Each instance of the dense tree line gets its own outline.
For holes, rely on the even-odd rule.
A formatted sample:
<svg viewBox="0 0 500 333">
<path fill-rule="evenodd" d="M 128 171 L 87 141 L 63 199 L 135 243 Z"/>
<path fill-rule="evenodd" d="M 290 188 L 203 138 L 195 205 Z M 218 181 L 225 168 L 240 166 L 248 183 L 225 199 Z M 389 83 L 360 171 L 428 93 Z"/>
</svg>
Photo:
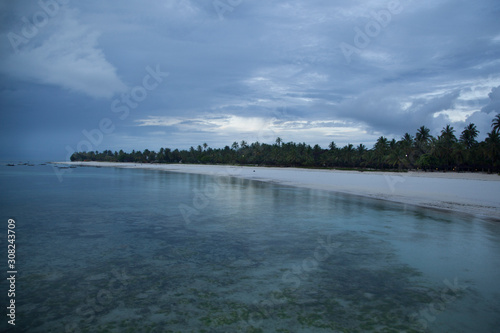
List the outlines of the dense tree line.
<svg viewBox="0 0 500 333">
<path fill-rule="evenodd" d="M 98 161 L 148 163 L 228 164 L 280 166 L 379 169 L 400 170 L 418 169 L 422 170 L 477 171 L 500 172 L 500 114 L 492 122 L 492 130 L 481 143 L 476 140 L 479 132 L 474 124 L 468 124 L 457 138 L 455 129 L 448 124 L 437 137 L 430 136 L 430 130 L 424 126 L 420 127 L 414 136 L 407 132 L 400 140 L 390 139 L 380 136 L 371 150 L 362 144 L 355 147 L 350 143 L 340 148 L 332 141 L 327 150 L 317 145 L 312 147 L 306 143 L 284 142 L 279 137 L 274 144 L 237 142 L 223 148 L 210 148 L 206 143 L 184 150 L 162 148 L 157 152 L 148 150 L 126 153 L 122 150 L 113 152 L 109 150 L 101 152 L 78 152 L 71 156 L 71 161 Z"/>
</svg>

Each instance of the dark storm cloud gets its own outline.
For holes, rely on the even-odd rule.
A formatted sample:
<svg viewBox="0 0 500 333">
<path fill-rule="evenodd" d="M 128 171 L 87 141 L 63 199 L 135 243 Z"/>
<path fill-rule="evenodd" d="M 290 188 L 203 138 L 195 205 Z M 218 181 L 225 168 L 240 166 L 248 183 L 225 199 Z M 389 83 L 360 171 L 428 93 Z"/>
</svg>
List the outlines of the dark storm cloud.
<svg viewBox="0 0 500 333">
<path fill-rule="evenodd" d="M 371 145 L 378 135 L 399 136 L 426 124 L 436 134 L 446 122 L 458 127 L 476 119 L 482 135 L 486 135 L 487 119 L 498 112 L 498 90 L 491 89 L 500 85 L 500 4 L 493 0 L 472 2 L 447 0 L 427 1 L 335 1 L 317 0 L 216 2 L 187 0 L 147 1 L 87 1 L 83 2 L 46 0 L 41 2 L 22 1 L 1 4 L 0 83 L 3 127 L 14 145 L 1 147 L 3 153 L 11 152 L 11 147 L 22 147 L 26 154 L 33 150 L 28 143 L 41 138 L 47 143 L 36 150 L 39 154 L 50 153 L 64 158 L 67 145 L 75 148 L 85 137 L 81 132 L 98 129 L 101 119 L 110 118 L 115 128 L 92 148 L 155 149 L 164 146 L 184 148 L 206 141 L 212 146 L 223 146 L 235 140 L 273 140 L 271 136 L 283 136 L 286 141 L 293 140 L 325 145 L 333 139 L 339 143 L 360 142 Z M 113 100 L 122 100 L 143 82 L 148 65 L 170 74 L 143 98 L 138 95 L 126 118 L 112 110 Z"/>
</svg>

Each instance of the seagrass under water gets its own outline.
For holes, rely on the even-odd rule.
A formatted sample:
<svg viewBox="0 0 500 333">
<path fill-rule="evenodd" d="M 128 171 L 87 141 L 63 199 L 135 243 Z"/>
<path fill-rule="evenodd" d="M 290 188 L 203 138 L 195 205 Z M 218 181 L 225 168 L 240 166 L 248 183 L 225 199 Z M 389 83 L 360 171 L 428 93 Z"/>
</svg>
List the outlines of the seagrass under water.
<svg viewBox="0 0 500 333">
<path fill-rule="evenodd" d="M 500 325 L 500 264 L 500 225 L 469 216 L 440 212 L 352 196 L 239 179 L 143 170 L 107 168 L 80 168 L 68 170 L 60 183 L 50 166 L 32 166 L 0 167 L 0 180 L 3 189 L 0 210 L 2 219 L 15 218 L 17 250 L 16 330 L 28 332 L 377 332 L 491 332 Z M 10 329 L 5 318 L 0 325 L 1 332 Z"/>
</svg>

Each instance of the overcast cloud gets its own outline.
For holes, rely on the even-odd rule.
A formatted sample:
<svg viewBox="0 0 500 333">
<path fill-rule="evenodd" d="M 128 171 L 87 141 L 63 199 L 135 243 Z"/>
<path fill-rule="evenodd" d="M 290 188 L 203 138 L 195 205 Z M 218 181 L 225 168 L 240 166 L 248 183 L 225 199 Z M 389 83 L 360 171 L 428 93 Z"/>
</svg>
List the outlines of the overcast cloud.
<svg viewBox="0 0 500 333">
<path fill-rule="evenodd" d="M 447 124 L 454 126 L 458 135 L 467 123 L 475 122 L 483 139 L 490 130 L 491 121 L 500 109 L 500 2 L 496 0 L 371 1 L 299 0 L 244 0 L 84 1 L 59 0 L 31 1 L 0 1 L 0 118 L 1 154 L 3 159 L 64 159 L 77 150 L 187 148 L 206 142 L 210 147 L 222 147 L 241 140 L 272 143 L 279 135 L 283 140 L 319 144 L 325 149 L 332 140 L 339 146 L 362 143 L 371 147 L 379 135 L 399 139 L 406 131 L 414 134 L 418 127 L 426 125 L 435 136 Z"/>
</svg>

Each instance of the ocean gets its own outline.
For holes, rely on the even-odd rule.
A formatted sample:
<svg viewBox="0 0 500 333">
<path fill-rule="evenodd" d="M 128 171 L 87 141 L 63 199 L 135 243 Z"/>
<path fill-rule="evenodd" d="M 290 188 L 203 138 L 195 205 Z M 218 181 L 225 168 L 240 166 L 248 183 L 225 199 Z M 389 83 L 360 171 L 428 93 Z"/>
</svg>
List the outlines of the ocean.
<svg viewBox="0 0 500 333">
<path fill-rule="evenodd" d="M 1 332 L 477 332 L 495 332 L 500 323 L 500 224 L 468 215 L 422 208 L 355 196 L 240 179 L 235 177 L 188 174 L 151 170 L 85 167 L 58 170 L 54 165 L 10 166 L 1 165 L 0 169 L 2 234 L 1 243 L 3 261 L 2 304 L 4 311 L 0 324 Z M 9 253 L 16 266 L 8 267 Z M 15 306 L 12 320 L 12 299 Z"/>
</svg>

